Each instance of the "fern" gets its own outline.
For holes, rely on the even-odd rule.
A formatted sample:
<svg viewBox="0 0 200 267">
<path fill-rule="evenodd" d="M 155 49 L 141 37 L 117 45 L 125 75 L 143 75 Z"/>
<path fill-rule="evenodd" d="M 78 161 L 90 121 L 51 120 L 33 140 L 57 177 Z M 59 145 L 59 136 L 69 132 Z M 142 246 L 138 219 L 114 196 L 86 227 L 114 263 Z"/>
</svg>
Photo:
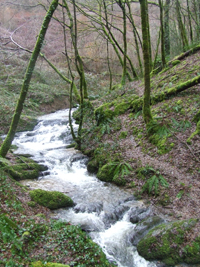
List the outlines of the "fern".
<svg viewBox="0 0 200 267">
<path fill-rule="evenodd" d="M 158 195 L 158 193 L 159 185 L 164 187 L 168 187 L 169 185 L 165 179 L 162 175 L 154 174 L 156 175 L 151 176 L 143 186 L 142 190 L 142 194 L 144 192 L 148 192 L 149 196 L 151 194 Z"/>
<path fill-rule="evenodd" d="M 174 131 L 185 131 L 186 129 L 191 127 L 191 123 L 190 122 L 186 120 L 187 121 L 180 120 L 182 121 L 178 121 L 173 118 L 170 120 L 172 120 L 173 128 Z"/>
<path fill-rule="evenodd" d="M 159 136 L 160 137 L 167 136 L 170 132 L 170 127 L 169 123 L 163 120 L 160 122 L 157 121 L 159 120 L 154 120 L 148 124 L 147 125 L 147 131 L 149 135 L 151 135 L 155 134 Z"/>
<path fill-rule="evenodd" d="M 111 169 L 110 167 L 109 173 L 113 173 L 113 181 L 114 181 L 118 184 L 125 184 L 124 176 L 128 175 L 133 170 L 131 166 L 129 166 L 131 165 L 125 162 L 112 162 L 111 164 L 110 162 Z"/>
</svg>

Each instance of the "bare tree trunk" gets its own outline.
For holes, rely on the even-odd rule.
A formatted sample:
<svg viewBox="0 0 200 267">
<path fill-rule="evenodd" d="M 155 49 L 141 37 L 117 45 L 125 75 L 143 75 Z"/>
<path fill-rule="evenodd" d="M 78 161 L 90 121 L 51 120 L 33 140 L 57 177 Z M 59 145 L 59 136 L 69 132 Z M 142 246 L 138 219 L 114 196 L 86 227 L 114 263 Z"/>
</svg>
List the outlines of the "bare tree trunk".
<svg viewBox="0 0 200 267">
<path fill-rule="evenodd" d="M 19 99 L 18 100 L 12 120 L 7 136 L 2 145 L 0 149 L 0 155 L 1 157 L 5 157 L 10 147 L 17 129 L 18 124 L 23 108 L 24 101 L 25 101 L 32 75 L 37 59 L 40 53 L 41 48 L 45 37 L 46 32 L 48 28 L 49 24 L 54 12 L 56 9 L 58 5 L 58 0 L 53 0 L 45 17 L 43 21 L 41 29 L 39 34 L 32 54 L 27 68 L 22 86 Z"/>
<path fill-rule="evenodd" d="M 160 33 L 161 37 L 160 35 L 161 39 L 161 53 L 162 63 L 162 67 L 165 67 L 166 63 L 165 54 L 164 37 L 164 30 L 163 15 L 163 4 L 161 0 L 159 0 L 160 14 Z"/>
<path fill-rule="evenodd" d="M 176 0 L 176 11 L 178 23 L 179 31 L 181 38 L 183 49 L 184 51 L 187 50 L 188 46 L 189 46 L 187 36 L 185 27 L 182 20 L 180 8 L 180 4 L 179 0 Z"/>
</svg>

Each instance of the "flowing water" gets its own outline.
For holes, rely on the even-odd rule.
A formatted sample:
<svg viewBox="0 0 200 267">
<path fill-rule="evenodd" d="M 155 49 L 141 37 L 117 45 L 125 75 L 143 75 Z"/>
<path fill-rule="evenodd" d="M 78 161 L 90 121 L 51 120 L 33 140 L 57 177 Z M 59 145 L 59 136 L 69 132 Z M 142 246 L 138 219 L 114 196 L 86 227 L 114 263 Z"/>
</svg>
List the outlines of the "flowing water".
<svg viewBox="0 0 200 267">
<path fill-rule="evenodd" d="M 65 193 L 71 197 L 76 205 L 72 208 L 60 209 L 55 211 L 52 216 L 72 223 L 80 226 L 83 230 L 87 231 L 93 240 L 101 246 L 108 259 L 112 262 L 116 262 L 119 267 L 155 267 L 157 264 L 145 260 L 139 256 L 136 249 L 130 242 L 130 236 L 134 229 L 135 225 L 130 222 L 130 209 L 136 207 L 143 207 L 142 201 L 136 201 L 130 193 L 114 185 L 99 181 L 95 176 L 88 173 L 86 168 L 87 158 L 77 150 L 70 148 L 66 150 L 66 146 L 72 143 L 72 139 L 69 125 L 68 110 L 63 110 L 51 114 L 39 117 L 37 125 L 33 131 L 17 133 L 14 143 L 18 146 L 17 154 L 30 154 L 34 160 L 47 166 L 48 170 L 42 173 L 38 180 L 26 180 L 21 183 L 28 186 L 32 189 L 40 188 L 51 191 L 55 190 Z M 73 126 L 77 129 L 77 124 Z"/>
</svg>

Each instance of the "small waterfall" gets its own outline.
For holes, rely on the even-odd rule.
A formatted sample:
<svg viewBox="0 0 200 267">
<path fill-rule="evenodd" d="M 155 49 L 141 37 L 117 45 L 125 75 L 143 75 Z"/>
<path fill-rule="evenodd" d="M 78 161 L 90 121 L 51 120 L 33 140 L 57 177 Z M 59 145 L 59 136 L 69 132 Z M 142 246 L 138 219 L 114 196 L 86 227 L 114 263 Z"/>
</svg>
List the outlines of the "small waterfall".
<svg viewBox="0 0 200 267">
<path fill-rule="evenodd" d="M 47 166 L 48 170 L 41 174 L 38 180 L 23 180 L 22 184 L 27 185 L 32 189 L 40 188 L 46 190 L 56 190 L 65 193 L 71 197 L 76 205 L 72 208 L 55 210 L 52 216 L 72 223 L 80 226 L 83 230 L 88 232 L 93 240 L 101 246 L 108 259 L 112 262 L 116 262 L 119 267 L 156 267 L 155 263 L 147 261 L 139 256 L 135 247 L 131 243 L 129 239 L 135 227 L 130 221 L 129 210 L 135 208 L 142 207 L 144 203 L 135 200 L 129 192 L 118 187 L 98 180 L 95 176 L 88 173 L 86 168 L 87 158 L 78 151 L 72 148 L 66 149 L 67 145 L 71 144 L 72 140 L 69 124 L 68 110 L 63 110 L 51 114 L 39 117 L 37 125 L 33 131 L 18 133 L 13 143 L 18 146 L 17 154 L 30 154 L 34 160 Z"/>
</svg>

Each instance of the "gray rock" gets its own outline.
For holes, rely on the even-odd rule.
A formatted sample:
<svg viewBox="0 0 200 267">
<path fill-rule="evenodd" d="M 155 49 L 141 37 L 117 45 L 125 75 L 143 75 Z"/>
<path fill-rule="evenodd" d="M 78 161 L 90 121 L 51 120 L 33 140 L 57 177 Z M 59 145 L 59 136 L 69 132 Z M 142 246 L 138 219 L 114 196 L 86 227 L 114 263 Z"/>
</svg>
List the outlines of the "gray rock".
<svg viewBox="0 0 200 267">
<path fill-rule="evenodd" d="M 136 246 L 143 237 L 147 234 L 149 230 L 158 225 L 162 223 L 164 223 L 164 219 L 158 216 L 154 216 L 152 217 L 148 217 L 145 219 L 139 222 L 136 226 L 131 237 L 130 238 L 131 243 L 135 246 Z"/>
</svg>

